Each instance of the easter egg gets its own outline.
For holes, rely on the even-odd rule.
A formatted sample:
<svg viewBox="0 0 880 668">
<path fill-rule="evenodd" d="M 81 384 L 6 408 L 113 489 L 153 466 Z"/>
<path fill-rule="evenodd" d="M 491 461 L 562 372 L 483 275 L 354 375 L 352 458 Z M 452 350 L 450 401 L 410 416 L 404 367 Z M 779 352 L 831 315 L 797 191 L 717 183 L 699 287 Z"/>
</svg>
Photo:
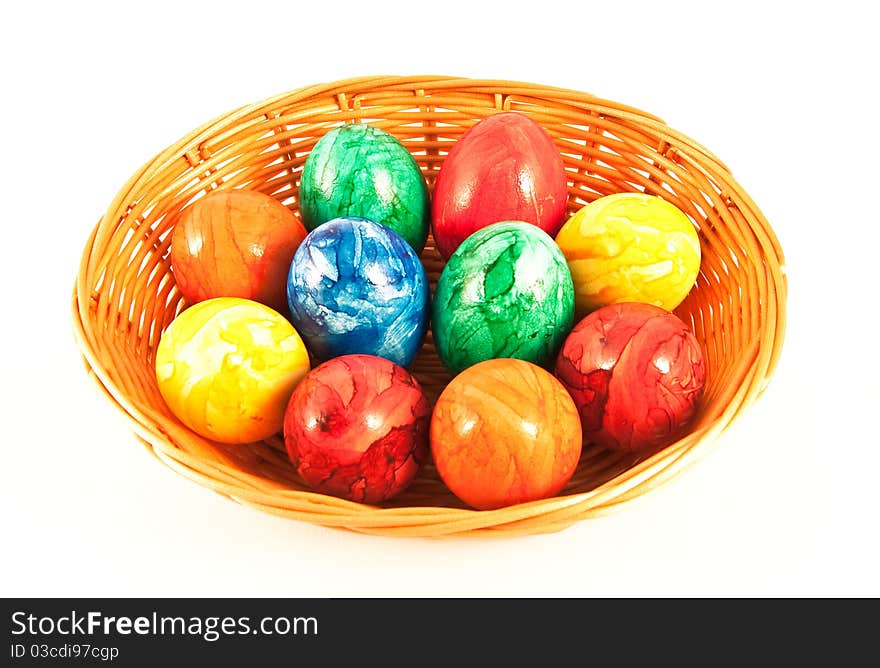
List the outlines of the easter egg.
<svg viewBox="0 0 880 668">
<path fill-rule="evenodd" d="M 327 222 L 309 233 L 296 252 L 290 267 L 287 284 L 288 301 L 291 320 L 313 354 L 320 360 L 347 354 L 368 354 L 384 357 L 402 366 L 410 365 L 421 345 L 426 331 L 429 305 L 429 284 L 425 270 L 411 246 L 398 234 L 384 226 L 369 220 L 347 217 Z"/>
<path fill-rule="evenodd" d="M 503 112 L 485 118 L 474 125 L 453 145 L 437 176 L 432 202 L 432 230 L 437 249 L 447 260 L 466 237 L 487 225 L 501 221 L 518 220 L 533 224 L 553 236 L 562 225 L 567 203 L 567 179 L 561 156 L 553 141 L 543 128 L 527 116 L 512 112 Z"/>
<path fill-rule="evenodd" d="M 307 157 L 301 177 L 299 201 L 304 223 L 309 230 L 338 217 L 361 217 L 386 225 L 405 239 L 417 253 L 421 253 L 426 241 L 430 211 L 426 183 L 418 164 L 407 149 L 393 135 L 367 124 L 346 124 L 330 131 L 319 140 Z"/>
<path fill-rule="evenodd" d="M 293 254 L 307 233 L 301 222 L 283 205 L 272 197 L 255 191 L 227 190 L 211 192 L 183 210 L 176 222 L 172 236 L 170 255 L 173 275 L 182 294 L 190 304 L 217 297 L 237 297 L 255 300 L 282 312 L 286 311 L 285 280 Z"/>
<path fill-rule="evenodd" d="M 524 222 L 506 221 L 485 227 L 467 238 L 450 257 L 438 280 L 433 301 L 433 335 L 438 354 L 450 371 L 457 372 L 483 360 L 502 357 L 522 359 L 542 365 L 552 364 L 559 347 L 572 326 L 574 297 L 572 280 L 563 256 L 551 237 L 535 226 Z"/>
<path fill-rule="evenodd" d="M 578 317 L 607 304 L 636 301 L 652 304 L 671 311 L 681 303 L 694 285 L 700 268 L 701 254 L 699 239 L 692 223 L 680 209 L 659 197 L 638 193 L 620 193 L 602 197 L 581 208 L 559 230 L 556 241 L 567 259 L 575 285 L 576 312 Z"/>
<path fill-rule="evenodd" d="M 290 460 L 305 482 L 318 491 L 358 502 L 378 503 L 395 497 L 412 482 L 428 452 L 429 404 L 418 382 L 402 367 L 386 359 L 368 355 L 348 355 L 334 358 L 318 366 L 307 375 L 292 394 L 284 417 L 284 437 Z"/>
<path fill-rule="evenodd" d="M 244 443 L 265 439 L 281 431 L 287 403 L 295 387 L 309 370 L 309 357 L 303 342 L 291 324 L 277 312 L 260 303 L 240 298 L 215 298 L 200 302 L 180 313 L 162 334 L 156 351 L 155 368 L 159 391 L 173 414 L 190 429 L 207 438 L 226 443 Z"/>
<path fill-rule="evenodd" d="M 622 303 L 603 307 L 591 313 L 578 323 L 566 339 L 556 361 L 555 374 L 570 393 L 578 409 L 585 440 L 613 450 L 644 452 L 667 445 L 682 435 L 696 412 L 704 387 L 706 372 L 702 350 L 688 326 L 675 315 L 658 307 L 643 303 Z"/>
<path fill-rule="evenodd" d="M 439 396 L 432 414 L 430 429 L 431 452 L 441 479 L 458 498 L 476 509 L 491 509 L 555 496 L 571 478 L 578 464 L 582 445 L 581 429 L 576 407 L 561 383 L 548 372 L 534 364 L 514 359 L 495 359 L 476 364 L 454 377 Z"/>
</svg>

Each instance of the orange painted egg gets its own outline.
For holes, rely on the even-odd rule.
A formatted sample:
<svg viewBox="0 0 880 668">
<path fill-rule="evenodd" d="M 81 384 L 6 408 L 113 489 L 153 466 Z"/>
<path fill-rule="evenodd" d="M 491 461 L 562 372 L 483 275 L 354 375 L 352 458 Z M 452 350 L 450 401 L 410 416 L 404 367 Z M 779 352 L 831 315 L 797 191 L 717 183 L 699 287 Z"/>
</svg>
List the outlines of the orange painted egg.
<svg viewBox="0 0 880 668">
<path fill-rule="evenodd" d="M 307 233 L 303 225 L 290 210 L 274 198 L 256 191 L 228 190 L 212 192 L 183 210 L 175 225 L 171 245 L 172 270 L 179 289 L 190 304 L 217 297 L 240 297 L 260 302 L 282 313 L 286 313 L 286 278 L 293 255 Z"/>
<path fill-rule="evenodd" d="M 540 367 L 522 360 L 504 358 L 484 361 L 468 368 L 453 378 L 438 398 L 431 418 L 430 443 L 435 465 L 442 480 L 458 498 L 476 509 L 491 509 L 550 497 L 559 493 L 575 472 L 580 456 L 582 444 L 581 427 L 575 404 L 562 384 L 552 375 Z"/>
</svg>

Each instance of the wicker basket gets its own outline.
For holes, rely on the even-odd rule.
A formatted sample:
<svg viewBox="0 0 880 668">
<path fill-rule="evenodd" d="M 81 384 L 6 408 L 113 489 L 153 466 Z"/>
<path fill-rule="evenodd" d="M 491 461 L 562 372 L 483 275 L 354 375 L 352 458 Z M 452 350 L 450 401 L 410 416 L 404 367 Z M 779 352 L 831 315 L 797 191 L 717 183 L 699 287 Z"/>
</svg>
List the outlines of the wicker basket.
<svg viewBox="0 0 880 668">
<path fill-rule="evenodd" d="M 112 402 L 129 417 L 133 431 L 161 461 L 184 476 L 235 501 L 282 517 L 367 533 L 406 536 L 530 534 L 555 531 L 612 510 L 667 481 L 703 455 L 717 437 L 764 390 L 781 351 L 785 321 L 786 282 L 780 245 L 760 211 L 715 155 L 650 114 L 579 92 L 525 83 L 425 76 L 357 78 L 299 89 L 235 110 L 197 129 L 150 160 L 123 186 L 93 231 L 85 247 L 73 296 L 74 330 L 88 370 Z M 603 194 L 640 190 L 665 197 L 687 213 L 697 225 L 703 253 L 699 281 L 676 313 L 691 325 L 706 354 L 708 378 L 704 400 L 691 434 L 641 462 L 587 445 L 573 479 L 558 497 L 491 511 L 474 511 L 463 506 L 441 482 L 429 462 L 409 490 L 384 507 L 367 506 L 312 492 L 299 480 L 287 458 L 281 437 L 246 446 L 227 446 L 205 440 L 184 427 L 168 411 L 157 389 L 152 361 L 161 332 L 185 306 L 172 278 L 169 261 L 170 232 L 177 214 L 195 198 L 214 188 L 249 188 L 273 195 L 297 213 L 298 175 L 311 148 L 325 132 L 344 122 L 370 123 L 391 132 L 410 149 L 431 185 L 450 146 L 476 121 L 504 109 L 529 114 L 549 132 L 561 152 L 570 179 L 568 214 Z M 449 379 L 429 338 L 412 368 L 433 400 Z M 430 238 L 422 257 L 433 283 L 443 266 Z"/>
</svg>

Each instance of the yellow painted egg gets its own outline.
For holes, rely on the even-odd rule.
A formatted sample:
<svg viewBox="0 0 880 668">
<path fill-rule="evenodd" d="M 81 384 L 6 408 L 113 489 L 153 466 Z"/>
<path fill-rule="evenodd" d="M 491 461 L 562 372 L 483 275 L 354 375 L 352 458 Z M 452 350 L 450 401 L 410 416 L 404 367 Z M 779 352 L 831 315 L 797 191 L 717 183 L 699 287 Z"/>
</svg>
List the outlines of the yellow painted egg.
<svg viewBox="0 0 880 668">
<path fill-rule="evenodd" d="M 281 431 L 287 403 L 296 386 L 309 370 L 309 358 L 304 343 L 292 325 L 279 313 L 255 301 L 239 298 L 215 298 L 198 303 L 179 314 L 162 335 L 157 349 L 155 367 L 159 390 L 172 413 L 193 431 L 209 439 L 226 443 L 246 443 L 264 439 Z"/>
<path fill-rule="evenodd" d="M 601 197 L 577 211 L 558 232 L 556 240 L 567 260 L 574 284 L 576 317 L 580 318 L 602 306 L 625 302 L 640 302 L 652 304 L 671 311 L 681 303 L 693 287 L 700 269 L 701 255 L 699 240 L 694 226 L 688 217 L 676 206 L 659 197 L 638 193 L 620 193 Z"/>
</svg>

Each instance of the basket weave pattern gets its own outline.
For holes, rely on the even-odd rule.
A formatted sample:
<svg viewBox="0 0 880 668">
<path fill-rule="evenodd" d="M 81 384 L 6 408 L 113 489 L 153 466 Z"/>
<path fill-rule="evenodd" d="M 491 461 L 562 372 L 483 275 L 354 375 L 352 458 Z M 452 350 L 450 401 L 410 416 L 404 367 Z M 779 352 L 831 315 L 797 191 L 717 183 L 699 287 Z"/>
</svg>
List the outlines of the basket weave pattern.
<svg viewBox="0 0 880 668">
<path fill-rule="evenodd" d="M 779 356 L 784 335 L 786 288 L 782 250 L 768 222 L 722 162 L 706 149 L 645 112 L 579 92 L 526 83 L 423 76 L 358 78 L 299 89 L 240 108 L 197 129 L 150 160 L 123 186 L 88 238 L 73 294 L 74 329 L 87 369 L 107 396 L 129 419 L 134 433 L 163 463 L 190 479 L 240 503 L 292 519 L 375 534 L 411 536 L 532 534 L 560 530 L 578 521 L 606 513 L 667 481 L 705 453 L 719 434 L 764 391 Z M 184 207 L 214 188 L 249 188 L 274 196 L 297 214 L 298 177 L 309 151 L 326 132 L 344 122 L 369 123 L 394 134 L 413 154 L 432 189 L 436 174 L 452 144 L 474 123 L 491 114 L 507 110 L 527 114 L 545 128 L 558 146 L 569 176 L 568 215 L 600 196 L 630 190 L 662 196 L 687 213 L 698 227 L 703 259 L 696 286 L 675 313 L 691 326 L 707 357 L 707 385 L 701 408 L 690 434 L 642 462 L 586 444 L 577 473 L 558 497 L 491 511 L 466 509 L 444 486 L 429 462 L 409 490 L 379 509 L 312 492 L 301 482 L 288 460 L 281 436 L 248 446 L 224 446 L 199 437 L 172 417 L 158 392 L 152 362 L 161 333 L 186 306 L 172 278 L 168 249 L 175 218 Z M 449 380 L 429 337 L 412 368 L 432 401 Z M 434 287 L 443 263 L 430 238 L 421 257 Z"/>
</svg>

